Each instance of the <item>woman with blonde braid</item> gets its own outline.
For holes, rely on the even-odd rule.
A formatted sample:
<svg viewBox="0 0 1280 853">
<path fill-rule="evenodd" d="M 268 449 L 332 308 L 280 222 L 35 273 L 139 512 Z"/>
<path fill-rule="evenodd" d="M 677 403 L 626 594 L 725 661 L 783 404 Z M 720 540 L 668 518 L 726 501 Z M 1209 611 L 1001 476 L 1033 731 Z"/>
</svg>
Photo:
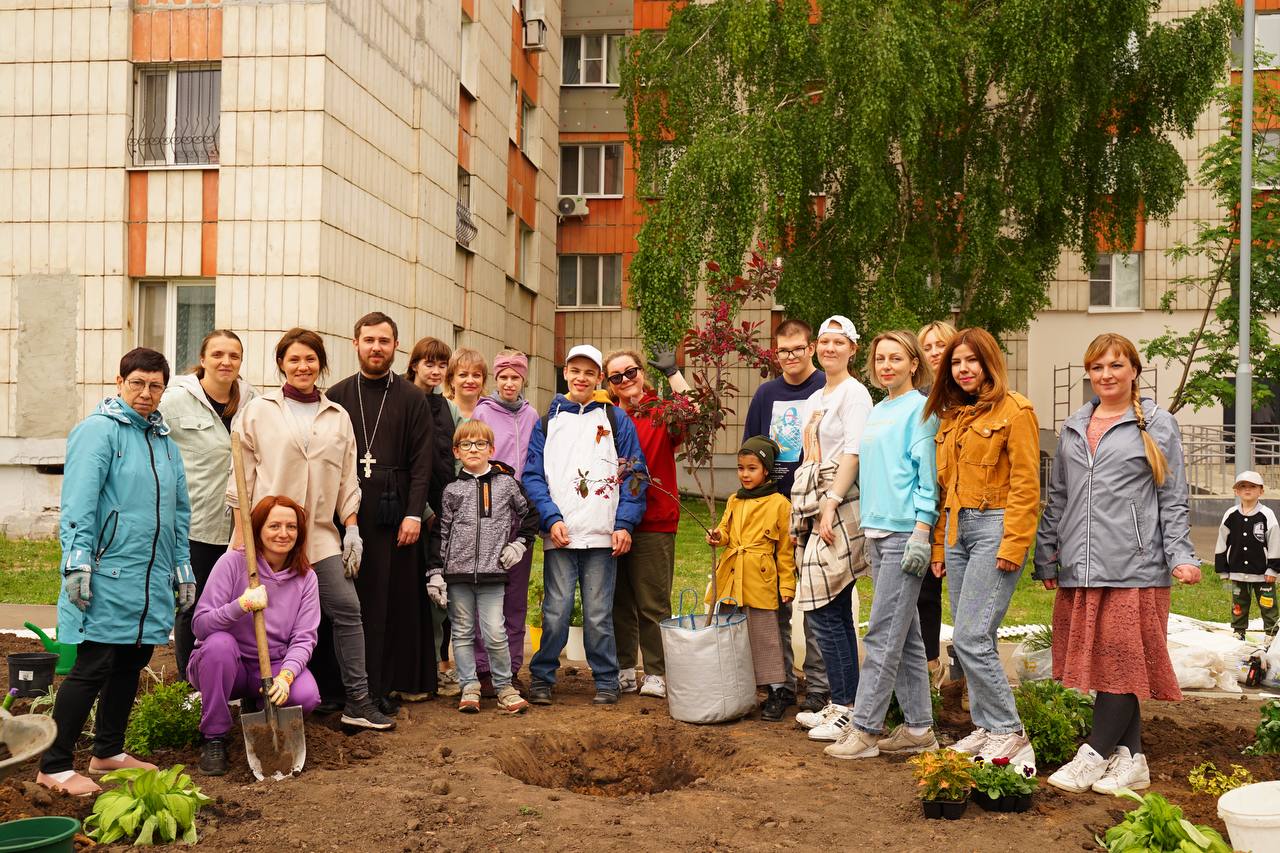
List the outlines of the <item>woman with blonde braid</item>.
<svg viewBox="0 0 1280 853">
<path fill-rule="evenodd" d="M 1105 334 L 1093 339 L 1083 360 L 1096 396 L 1063 424 L 1038 535 L 1035 576 L 1057 592 L 1053 617 L 1053 675 L 1069 687 L 1096 691 L 1092 732 L 1073 760 L 1051 775 L 1049 783 L 1065 791 L 1111 793 L 1121 788 L 1140 789 L 1151 783 L 1141 744 L 1140 699 L 1179 700 L 1181 696 L 1167 651 L 1166 634 L 1172 579 L 1194 585 L 1202 574 L 1190 540 L 1187 484 L 1178 424 L 1171 414 L 1141 396 L 1138 381 L 1143 365 L 1133 343 L 1119 334 Z"/>
</svg>

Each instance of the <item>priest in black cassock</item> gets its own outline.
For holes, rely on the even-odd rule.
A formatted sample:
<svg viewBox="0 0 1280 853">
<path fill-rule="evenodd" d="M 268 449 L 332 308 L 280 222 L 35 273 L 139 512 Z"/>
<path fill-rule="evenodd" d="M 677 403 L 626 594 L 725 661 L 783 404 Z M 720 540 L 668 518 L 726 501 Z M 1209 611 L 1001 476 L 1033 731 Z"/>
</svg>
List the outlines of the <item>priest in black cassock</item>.
<svg viewBox="0 0 1280 853">
<path fill-rule="evenodd" d="M 325 394 L 349 413 L 357 442 L 357 473 L 363 494 L 358 516 L 365 547 L 356 584 L 362 608 L 370 691 L 383 712 L 393 716 L 399 709 L 395 698 L 423 699 L 437 690 L 437 671 L 424 569 L 417 546 L 431 482 L 434 444 L 433 422 L 424 392 L 391 370 L 399 338 L 397 326 L 388 315 L 373 311 L 356 322 L 354 342 L 361 372 L 337 382 Z"/>
</svg>

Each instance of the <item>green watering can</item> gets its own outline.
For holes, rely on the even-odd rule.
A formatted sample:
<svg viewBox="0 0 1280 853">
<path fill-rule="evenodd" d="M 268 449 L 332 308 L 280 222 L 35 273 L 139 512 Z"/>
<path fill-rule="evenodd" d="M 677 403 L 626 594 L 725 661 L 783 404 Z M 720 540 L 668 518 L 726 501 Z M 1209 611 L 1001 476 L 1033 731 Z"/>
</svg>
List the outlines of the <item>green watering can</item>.
<svg viewBox="0 0 1280 853">
<path fill-rule="evenodd" d="M 47 636 L 43 630 L 27 620 L 23 626 L 36 634 L 47 651 L 59 655 L 55 670 L 56 675 L 64 676 L 68 674 L 76 662 L 78 645 L 74 644 L 62 643 Z"/>
</svg>

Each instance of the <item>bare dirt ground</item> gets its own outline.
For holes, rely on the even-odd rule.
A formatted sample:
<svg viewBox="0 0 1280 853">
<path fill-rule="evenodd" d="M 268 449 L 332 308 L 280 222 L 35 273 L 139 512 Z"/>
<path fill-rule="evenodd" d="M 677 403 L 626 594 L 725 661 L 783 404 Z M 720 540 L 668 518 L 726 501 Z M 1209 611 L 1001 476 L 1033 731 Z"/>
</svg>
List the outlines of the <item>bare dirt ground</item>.
<svg viewBox="0 0 1280 853">
<path fill-rule="evenodd" d="M 229 775 L 196 780 L 216 800 L 197 817 L 202 849 L 235 851 L 265 847 L 322 851 L 484 851 L 506 847 L 536 850 L 750 850 L 846 848 L 861 845 L 895 851 L 964 851 L 1093 850 L 1093 835 L 1115 822 L 1125 808 L 1122 801 L 1091 794 L 1068 796 L 1042 785 L 1028 814 L 993 814 L 972 806 L 959 822 L 924 820 L 904 757 L 846 762 L 831 760 L 791 722 L 765 723 L 752 718 L 728 726 L 696 727 L 671 721 L 663 701 L 627 695 L 617 707 L 593 708 L 586 670 L 563 670 L 556 705 L 513 717 L 498 714 L 487 699 L 481 715 L 460 715 L 449 698 L 405 706 L 396 732 L 345 734 L 334 715 L 307 718 L 308 767 L 298 779 L 255 783 L 244 761 L 242 741 L 233 742 Z M 1193 820 L 1222 828 L 1213 797 L 1191 794 L 1185 778 L 1190 769 L 1208 758 L 1225 770 L 1231 762 L 1247 766 L 1258 779 L 1280 778 L 1280 757 L 1241 756 L 1259 716 L 1256 701 L 1190 699 L 1181 703 L 1149 703 L 1144 707 L 1145 739 L 1155 789 L 1182 806 Z M 22 780 L 34 779 L 34 767 L 21 769 L 0 786 L 0 821 L 37 813 L 86 815 L 91 803 L 46 793 Z M 953 689 L 939 729 L 952 738 L 968 732 Z M 195 768 L 197 750 L 153 756 L 162 766 L 182 762 Z M 33 650 L 35 643 L 0 634 L 0 652 Z M 162 648 L 152 663 L 173 672 L 172 653 Z"/>
</svg>

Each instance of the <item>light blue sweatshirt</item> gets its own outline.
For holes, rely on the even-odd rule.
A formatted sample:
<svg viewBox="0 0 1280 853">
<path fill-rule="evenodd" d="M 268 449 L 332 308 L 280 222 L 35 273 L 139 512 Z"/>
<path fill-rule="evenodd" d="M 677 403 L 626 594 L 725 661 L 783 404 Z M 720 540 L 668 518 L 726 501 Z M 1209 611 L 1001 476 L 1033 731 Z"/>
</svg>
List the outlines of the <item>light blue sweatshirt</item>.
<svg viewBox="0 0 1280 853">
<path fill-rule="evenodd" d="M 859 457 L 859 477 L 861 522 L 864 529 L 910 532 L 918 522 L 933 526 L 938 518 L 938 492 L 935 447 L 935 437 L 938 425 L 937 417 L 922 420 L 926 397 L 911 390 L 895 399 L 885 399 L 873 408 L 862 434 Z"/>
</svg>

